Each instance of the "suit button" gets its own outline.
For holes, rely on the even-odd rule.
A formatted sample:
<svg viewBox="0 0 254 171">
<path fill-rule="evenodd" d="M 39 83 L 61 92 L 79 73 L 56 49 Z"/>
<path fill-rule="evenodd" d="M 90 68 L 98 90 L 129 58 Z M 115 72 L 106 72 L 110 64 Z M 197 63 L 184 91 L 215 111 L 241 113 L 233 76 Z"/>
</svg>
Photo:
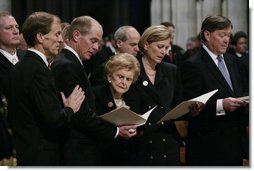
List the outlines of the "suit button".
<svg viewBox="0 0 254 171">
<path fill-rule="evenodd" d="M 111 107 L 109 108 L 113 107 L 113 102 L 108 102 L 108 107 Z"/>
<path fill-rule="evenodd" d="M 163 142 L 166 142 L 166 140 L 167 139 L 163 138 Z"/>
<path fill-rule="evenodd" d="M 154 159 L 154 157 L 152 156 L 150 156 L 150 159 Z"/>
<path fill-rule="evenodd" d="M 163 155 L 163 158 L 167 158 L 167 155 Z"/>
<path fill-rule="evenodd" d="M 151 145 L 153 143 L 151 139 L 149 142 Z"/>
</svg>

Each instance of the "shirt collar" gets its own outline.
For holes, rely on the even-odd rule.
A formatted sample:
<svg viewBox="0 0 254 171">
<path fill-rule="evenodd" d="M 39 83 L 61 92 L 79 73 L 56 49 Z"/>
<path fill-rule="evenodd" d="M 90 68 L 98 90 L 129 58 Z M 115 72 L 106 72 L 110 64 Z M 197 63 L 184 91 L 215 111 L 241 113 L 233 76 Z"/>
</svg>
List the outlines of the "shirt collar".
<svg viewBox="0 0 254 171">
<path fill-rule="evenodd" d="M 46 56 L 44 54 L 37 50 L 32 48 L 29 48 L 26 50 L 31 51 L 37 54 L 38 55 L 39 55 L 46 65 L 47 66 L 48 66 L 48 62 Z"/>
<path fill-rule="evenodd" d="M 11 62 L 14 60 L 12 59 L 16 59 L 16 61 L 19 61 L 17 54 L 17 52 L 16 50 L 14 55 L 13 55 L 6 51 L 2 49 L 0 49 L 0 52 Z"/>
<path fill-rule="evenodd" d="M 80 61 L 81 65 L 83 65 L 82 61 L 77 53 L 74 49 L 67 45 L 63 48 L 66 49 L 70 51 L 76 56 L 79 61 Z"/>
<path fill-rule="evenodd" d="M 209 50 L 207 46 L 204 44 L 202 45 L 203 47 L 207 52 L 213 60 L 213 61 L 217 61 L 217 56 L 219 56 L 213 53 L 213 52 Z M 221 54 L 221 55 L 223 59 L 223 54 Z"/>
<path fill-rule="evenodd" d="M 242 54 L 237 52 L 236 53 L 237 58 L 238 57 L 242 57 Z"/>
</svg>

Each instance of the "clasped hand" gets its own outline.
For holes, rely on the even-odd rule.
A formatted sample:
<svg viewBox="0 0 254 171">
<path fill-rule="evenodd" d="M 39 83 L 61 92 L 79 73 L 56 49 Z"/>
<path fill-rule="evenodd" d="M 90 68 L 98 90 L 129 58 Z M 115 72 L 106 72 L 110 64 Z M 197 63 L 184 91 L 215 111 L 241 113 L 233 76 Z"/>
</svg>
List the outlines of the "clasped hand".
<svg viewBox="0 0 254 171">
<path fill-rule="evenodd" d="M 118 137 L 119 136 L 125 139 L 128 139 L 137 135 L 137 125 L 122 125 L 124 126 L 119 126 L 119 133 Z"/>
</svg>

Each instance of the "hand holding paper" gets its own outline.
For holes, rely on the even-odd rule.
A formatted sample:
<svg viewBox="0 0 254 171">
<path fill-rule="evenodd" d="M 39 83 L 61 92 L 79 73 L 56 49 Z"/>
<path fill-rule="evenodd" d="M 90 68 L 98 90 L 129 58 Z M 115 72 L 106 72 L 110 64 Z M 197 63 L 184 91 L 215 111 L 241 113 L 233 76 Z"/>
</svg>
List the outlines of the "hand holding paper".
<svg viewBox="0 0 254 171">
<path fill-rule="evenodd" d="M 236 98 L 243 101 L 247 103 L 249 103 L 249 96 L 246 96 L 242 97 Z"/>
<path fill-rule="evenodd" d="M 145 113 L 146 114 L 140 115 L 124 107 L 118 108 L 109 112 L 105 114 L 100 116 L 103 119 L 117 126 L 124 125 L 135 125 L 140 126 L 145 124 L 147 120 L 151 113 L 157 106 L 154 107 Z"/>
<path fill-rule="evenodd" d="M 189 112 L 190 112 L 190 107 L 193 105 L 202 105 L 206 104 L 206 103 L 210 97 L 214 95 L 218 90 L 218 89 L 212 91 L 197 97 L 192 99 L 188 101 L 184 101 L 178 105 L 173 109 L 170 111 L 163 117 L 156 123 L 158 123 L 169 120 L 176 119 L 180 117 Z"/>
<path fill-rule="evenodd" d="M 136 130 L 137 126 L 135 125 L 127 125 L 123 126 L 119 126 L 119 132 L 118 136 L 119 136 L 125 139 L 128 139 L 137 135 L 137 131 Z"/>
<path fill-rule="evenodd" d="M 200 103 L 196 102 L 196 103 L 191 104 L 189 108 L 191 110 L 189 111 L 191 116 L 193 116 L 193 117 L 198 115 L 203 109 L 205 106 L 205 104 L 204 103 Z"/>
<path fill-rule="evenodd" d="M 236 98 L 232 97 L 226 97 L 228 98 L 224 98 L 222 102 L 223 104 L 223 108 L 226 112 L 227 111 L 231 112 L 237 110 L 238 108 L 247 106 L 248 102 L 247 104 L 243 99 L 247 98 L 245 97 Z"/>
</svg>

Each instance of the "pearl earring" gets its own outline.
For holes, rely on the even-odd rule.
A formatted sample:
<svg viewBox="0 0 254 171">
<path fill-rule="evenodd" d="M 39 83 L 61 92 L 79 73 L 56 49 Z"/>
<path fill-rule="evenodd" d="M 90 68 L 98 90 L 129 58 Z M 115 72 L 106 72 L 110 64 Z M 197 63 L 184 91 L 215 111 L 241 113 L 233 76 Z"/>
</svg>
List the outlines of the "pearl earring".
<svg viewBox="0 0 254 171">
<path fill-rule="evenodd" d="M 111 83 L 111 80 L 108 80 L 109 83 Z"/>
</svg>

